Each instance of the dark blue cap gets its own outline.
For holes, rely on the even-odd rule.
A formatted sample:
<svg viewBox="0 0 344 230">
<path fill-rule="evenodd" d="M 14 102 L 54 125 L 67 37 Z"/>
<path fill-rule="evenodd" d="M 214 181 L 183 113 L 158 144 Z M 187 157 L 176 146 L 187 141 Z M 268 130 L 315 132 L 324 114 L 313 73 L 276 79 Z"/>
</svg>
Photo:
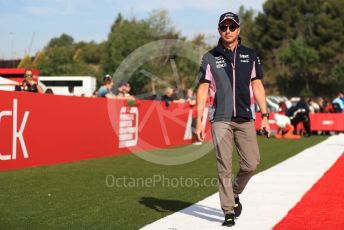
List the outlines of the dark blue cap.
<svg viewBox="0 0 344 230">
<path fill-rule="evenodd" d="M 226 12 L 228 13 L 225 13 L 220 16 L 219 23 L 220 24 L 226 20 L 231 20 L 235 22 L 239 27 L 240 25 L 240 23 L 238 15 L 235 14 L 231 12 Z"/>
</svg>

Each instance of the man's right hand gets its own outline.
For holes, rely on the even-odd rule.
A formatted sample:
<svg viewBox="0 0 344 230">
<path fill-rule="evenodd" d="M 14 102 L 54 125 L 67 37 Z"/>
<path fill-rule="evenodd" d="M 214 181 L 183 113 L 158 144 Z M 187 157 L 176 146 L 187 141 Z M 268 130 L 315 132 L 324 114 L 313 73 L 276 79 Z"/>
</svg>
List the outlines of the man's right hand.
<svg viewBox="0 0 344 230">
<path fill-rule="evenodd" d="M 205 132 L 201 121 L 197 121 L 196 126 L 195 133 L 198 140 L 199 141 L 203 142 L 205 138 Z"/>
</svg>

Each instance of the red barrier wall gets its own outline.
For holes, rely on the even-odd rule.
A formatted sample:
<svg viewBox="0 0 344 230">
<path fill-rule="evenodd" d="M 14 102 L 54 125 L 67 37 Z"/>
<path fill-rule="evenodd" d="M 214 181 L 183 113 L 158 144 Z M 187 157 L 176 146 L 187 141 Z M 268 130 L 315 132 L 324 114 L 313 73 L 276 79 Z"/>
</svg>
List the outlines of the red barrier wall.
<svg viewBox="0 0 344 230">
<path fill-rule="evenodd" d="M 183 104 L 172 104 L 167 109 L 163 102 L 157 101 L 137 101 L 137 106 L 128 106 L 127 100 L 115 100 L 99 98 L 89 98 L 48 95 L 20 92 L 12 92 L 0 91 L 0 170 L 14 169 L 82 160 L 92 158 L 109 156 L 119 154 L 144 151 L 190 144 L 194 141 L 191 134 L 191 128 L 192 112 L 190 106 Z M 311 114 L 311 121 L 312 130 L 325 130 L 344 131 L 344 114 Z M 205 122 L 208 140 L 211 139 L 209 123 Z M 257 114 L 256 128 L 259 128 L 261 114 Z M 272 129 L 276 129 L 272 115 L 270 122 Z"/>
<path fill-rule="evenodd" d="M 312 131 L 344 131 L 344 114 L 342 113 L 324 113 L 322 114 L 310 114 L 311 126 Z"/>
<path fill-rule="evenodd" d="M 190 106 L 178 104 L 173 104 L 167 108 L 164 103 L 157 101 L 137 101 L 137 106 L 129 107 L 127 100 L 114 100 L 99 98 L 89 98 L 34 94 L 35 93 L 13 92 L 0 91 L 0 170 L 5 170 L 75 161 L 83 159 L 108 156 L 119 154 L 157 149 L 188 144 L 192 143 L 191 135 L 185 135 L 191 131 L 186 129 L 187 123 L 191 124 Z"/>
<path fill-rule="evenodd" d="M 312 131 L 344 131 L 344 114 L 342 113 L 317 113 L 315 114 L 310 114 L 311 128 Z M 269 121 L 270 127 L 273 130 L 277 130 L 277 126 L 276 126 L 273 112 L 272 114 L 271 112 Z M 258 130 L 260 127 L 260 120 L 261 122 L 260 112 L 255 115 L 257 116 L 256 123 L 256 129 Z M 302 123 L 298 123 L 298 129 L 303 129 L 303 127 Z"/>
</svg>

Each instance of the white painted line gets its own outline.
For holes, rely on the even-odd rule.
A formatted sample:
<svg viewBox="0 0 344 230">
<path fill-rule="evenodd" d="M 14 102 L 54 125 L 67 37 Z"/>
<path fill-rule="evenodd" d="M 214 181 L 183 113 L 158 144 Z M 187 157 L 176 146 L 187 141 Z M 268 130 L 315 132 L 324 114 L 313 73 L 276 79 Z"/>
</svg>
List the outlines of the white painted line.
<svg viewBox="0 0 344 230">
<path fill-rule="evenodd" d="M 240 197 L 243 207 L 243 211 L 241 216 L 236 221 L 235 229 L 272 229 L 302 197 L 323 175 L 336 161 L 344 151 L 344 135 L 333 136 L 321 143 L 305 150 L 300 153 L 273 167 L 254 176 L 249 183 L 244 192 Z M 142 228 L 145 230 L 183 230 L 195 229 L 197 230 L 222 229 L 226 228 L 221 226 L 223 219 L 223 215 L 220 206 L 218 192 L 197 203 L 180 211 L 154 222 Z M 278 149 L 275 153 L 278 154 Z"/>
</svg>

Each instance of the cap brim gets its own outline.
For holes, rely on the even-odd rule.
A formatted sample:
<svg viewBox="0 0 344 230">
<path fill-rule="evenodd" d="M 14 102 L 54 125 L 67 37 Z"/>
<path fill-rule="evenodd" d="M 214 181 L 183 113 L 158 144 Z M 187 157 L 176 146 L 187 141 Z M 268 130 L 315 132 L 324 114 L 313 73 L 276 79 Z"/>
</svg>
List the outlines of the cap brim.
<svg viewBox="0 0 344 230">
<path fill-rule="evenodd" d="M 237 26 L 241 26 L 240 25 L 235 19 L 231 18 L 225 18 L 218 23 L 220 24 L 224 22 L 224 21 L 229 20 L 233 21 Z"/>
</svg>

